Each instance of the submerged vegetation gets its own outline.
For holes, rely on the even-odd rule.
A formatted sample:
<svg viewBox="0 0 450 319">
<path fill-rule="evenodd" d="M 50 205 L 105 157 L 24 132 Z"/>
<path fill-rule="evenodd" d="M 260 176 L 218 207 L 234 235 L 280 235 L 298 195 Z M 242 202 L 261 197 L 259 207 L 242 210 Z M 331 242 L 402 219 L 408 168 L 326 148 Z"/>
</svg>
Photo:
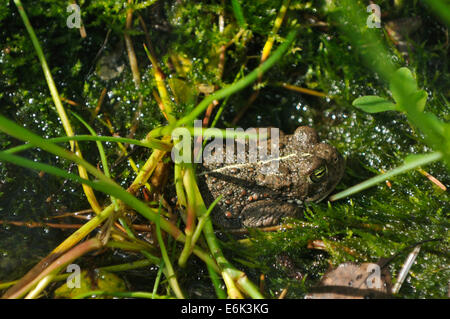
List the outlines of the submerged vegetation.
<svg viewBox="0 0 450 319">
<path fill-rule="evenodd" d="M 387 266 L 395 284 L 405 259 L 415 246 L 421 246 L 416 259 L 396 296 L 403 298 L 445 298 L 449 292 L 449 215 L 450 127 L 448 52 L 449 9 L 443 1 L 380 1 L 381 28 L 369 28 L 368 1 L 301 1 L 275 0 L 253 1 L 77 1 L 81 13 L 80 29 L 67 26 L 75 9 L 55 1 L 12 1 L 0 3 L 0 287 L 4 297 L 53 298 L 120 297 L 153 298 L 262 298 L 303 298 L 330 268 L 345 262 L 375 262 L 393 257 Z M 202 119 L 204 127 L 250 127 L 275 126 L 290 134 L 299 124 L 312 126 L 347 158 L 345 176 L 328 202 L 310 204 L 300 219 L 289 219 L 272 231 L 252 230 L 243 239 L 226 232 L 217 234 L 208 216 L 213 206 L 206 207 L 196 181 L 194 164 L 170 162 L 170 150 L 178 141 L 169 137 L 176 127 L 192 128 L 194 119 Z M 80 265 L 82 285 L 80 289 L 68 289 L 66 267 L 70 264 Z"/>
</svg>

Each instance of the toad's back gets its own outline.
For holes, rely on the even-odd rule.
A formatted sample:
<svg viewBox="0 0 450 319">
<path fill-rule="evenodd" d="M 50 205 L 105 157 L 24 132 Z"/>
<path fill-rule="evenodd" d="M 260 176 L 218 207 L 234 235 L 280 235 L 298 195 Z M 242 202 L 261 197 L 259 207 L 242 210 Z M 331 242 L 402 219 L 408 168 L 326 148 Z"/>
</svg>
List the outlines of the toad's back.
<svg viewBox="0 0 450 319">
<path fill-rule="evenodd" d="M 256 227 L 270 226 L 279 223 L 282 217 L 295 216 L 300 212 L 304 201 L 320 201 L 331 192 L 342 177 L 344 169 L 344 161 L 342 157 L 333 146 L 320 142 L 315 130 L 309 127 L 303 126 L 298 128 L 293 135 L 280 135 L 279 143 L 273 143 L 272 147 L 278 147 L 278 156 L 261 160 L 251 163 L 220 163 L 204 162 L 199 175 L 199 181 L 200 189 L 208 206 L 220 195 L 224 196 L 212 212 L 213 221 L 225 228 Z M 247 160 L 249 153 L 248 142 L 244 150 Z M 237 149 L 235 145 L 234 158 L 237 159 Z"/>
</svg>

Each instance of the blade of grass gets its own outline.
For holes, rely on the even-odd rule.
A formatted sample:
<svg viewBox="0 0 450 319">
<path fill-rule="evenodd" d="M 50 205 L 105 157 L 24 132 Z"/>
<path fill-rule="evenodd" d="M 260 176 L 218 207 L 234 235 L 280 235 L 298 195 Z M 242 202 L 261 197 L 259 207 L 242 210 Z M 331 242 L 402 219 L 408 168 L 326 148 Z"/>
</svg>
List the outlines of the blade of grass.
<svg viewBox="0 0 450 319">
<path fill-rule="evenodd" d="M 161 202 L 158 212 L 158 217 L 155 222 L 156 228 L 157 239 L 161 250 L 161 254 L 167 269 L 167 278 L 172 289 L 177 297 L 184 300 L 184 296 L 178 284 L 178 282 L 167 252 L 162 236 L 160 226 L 160 222 Z"/>
<path fill-rule="evenodd" d="M 113 127 L 109 119 L 107 119 L 104 121 L 99 118 L 97 118 L 102 124 L 106 125 L 106 126 L 110 132 L 111 135 L 115 135 Z M 131 157 L 128 157 L 128 161 L 133 170 L 137 173 L 139 172 L 139 170 L 134 161 Z M 119 142 L 118 144 L 119 148 L 123 154 L 121 155 L 124 156 L 128 156 L 127 148 L 121 143 Z"/>
<path fill-rule="evenodd" d="M 129 59 L 131 69 L 136 88 L 139 89 L 141 82 L 141 78 L 137 58 L 135 52 L 133 43 L 129 33 L 132 27 L 133 21 L 133 11 L 134 11 L 132 6 L 134 1 L 132 0 L 128 0 L 127 8 L 126 13 L 126 17 L 124 37 L 126 45 L 127 54 Z"/>
<path fill-rule="evenodd" d="M 191 252 L 191 247 L 193 247 L 191 242 L 194 231 L 195 226 L 196 212 L 198 211 L 196 201 L 197 203 L 196 189 L 191 184 L 193 177 L 189 174 L 194 171 L 192 169 L 188 169 L 184 171 L 183 178 L 183 185 L 186 192 L 187 198 L 187 215 L 185 224 L 186 224 L 185 230 L 186 240 L 182 251 L 179 257 L 178 261 L 179 267 L 184 267 Z M 185 163 L 185 166 L 191 164 Z"/>
<path fill-rule="evenodd" d="M 214 229 L 212 223 L 210 219 L 206 219 L 203 231 L 204 234 L 209 247 L 214 257 L 222 270 L 222 276 L 224 280 L 229 277 L 236 281 L 240 288 L 244 291 L 251 297 L 257 299 L 263 299 L 264 297 L 260 292 L 258 287 L 253 283 L 249 279 L 244 272 L 237 269 L 226 259 L 221 250 L 214 233 Z M 226 276 L 223 274 L 226 273 Z"/>
<path fill-rule="evenodd" d="M 18 290 L 8 290 L 6 294 L 2 297 L 12 299 L 19 298 L 22 296 L 30 289 L 43 279 L 52 274 L 55 275 L 63 268 L 76 259 L 90 251 L 97 249 L 101 247 L 101 242 L 97 238 L 93 238 L 76 246 L 64 254 L 54 261 L 47 267 L 36 277 Z M 39 291 L 33 291 L 32 296 L 34 296 L 41 292 L 45 287 L 47 285 L 42 285 L 39 287 Z M 45 282 L 48 284 L 50 281 Z"/>
<path fill-rule="evenodd" d="M 107 178 L 111 178 L 108 163 L 104 149 L 102 144 L 100 141 L 96 141 L 96 143 L 100 156 L 103 168 L 104 173 Z M 93 128 L 85 121 L 78 115 L 74 112 L 72 110 L 72 115 L 76 117 L 88 130 L 91 134 L 91 135 L 95 137 L 97 135 Z M 111 201 L 115 207 L 116 212 L 119 209 L 118 204 L 113 196 L 112 198 L 111 196 Z"/>
<path fill-rule="evenodd" d="M 148 259 L 144 259 L 131 262 L 127 263 L 108 266 L 96 268 L 96 269 L 105 271 L 110 272 L 116 272 L 132 270 L 150 266 L 154 264 L 158 265 L 160 262 L 159 258 L 154 257 L 154 261 Z M 0 285 L 0 290 L 3 290 L 11 286 L 12 286 L 18 282 L 18 280 L 2 283 Z M 64 280 L 72 274 L 69 273 L 59 275 L 55 276 L 53 282 Z"/>
<path fill-rule="evenodd" d="M 447 25 L 448 26 L 450 26 L 450 6 L 447 1 L 437 0 L 424 0 L 431 8 Z"/>
<path fill-rule="evenodd" d="M 106 296 L 122 298 L 135 298 L 156 299 L 173 299 L 172 297 L 168 296 L 164 296 L 158 295 L 148 292 L 139 292 L 141 291 L 133 292 L 113 292 L 98 290 L 92 290 L 94 291 L 90 291 L 83 293 L 82 293 L 72 298 L 75 299 L 82 299 L 95 296 Z"/>
<path fill-rule="evenodd" d="M 35 146 L 40 148 L 53 154 L 64 158 L 74 162 L 99 179 L 107 183 L 111 184 L 115 184 L 115 182 L 108 178 L 93 166 L 83 159 L 75 154 L 52 143 L 50 143 L 46 140 L 24 128 L 11 121 L 0 115 L 0 130 L 8 134 L 9 135 L 21 140 L 26 141 Z M 81 177 L 83 179 L 87 178 Z"/>
<path fill-rule="evenodd" d="M 134 194 L 140 187 L 147 184 L 147 179 L 151 176 L 157 165 L 163 158 L 166 154 L 166 151 L 155 149 L 151 155 L 139 171 L 137 176 L 130 187 L 126 190 L 129 192 Z M 170 137 L 163 137 L 162 142 L 170 142 Z"/>
<path fill-rule="evenodd" d="M 297 35 L 297 30 L 293 30 L 288 35 L 285 40 L 266 61 L 246 76 L 233 84 L 223 88 L 206 97 L 187 115 L 179 120 L 174 124 L 154 129 L 146 136 L 151 137 L 170 135 L 173 129 L 193 122 L 214 100 L 219 100 L 235 93 L 245 88 L 255 81 L 261 75 L 269 69 L 282 57 Z"/>
<path fill-rule="evenodd" d="M 240 4 L 239 0 L 231 0 L 233 12 L 237 22 L 238 22 L 239 27 L 246 30 L 247 24 L 245 20 L 241 5 Z"/>
<path fill-rule="evenodd" d="M 65 130 L 67 135 L 70 136 L 74 135 L 71 125 L 61 101 L 55 84 L 51 74 L 50 70 L 46 61 L 45 56 L 36 35 L 20 0 L 13 0 L 18 9 L 20 15 L 28 32 L 37 55 L 41 64 L 44 74 L 46 80 L 57 111 L 63 124 Z M 74 146 L 73 143 L 71 143 L 72 150 Z"/>
<path fill-rule="evenodd" d="M 32 161 L 18 156 L 0 152 L 0 161 L 6 161 L 20 166 L 45 172 L 81 183 L 85 183 L 95 189 L 115 197 L 121 200 L 149 220 L 155 222 L 159 217 L 158 213 L 144 203 L 140 201 L 129 193 L 125 191 L 120 187 L 103 181 L 90 181 L 50 165 Z M 75 242 L 81 240 L 101 222 L 103 221 L 114 212 L 114 208 L 111 204 L 100 214 L 95 217 L 69 237 L 72 241 L 66 240 L 54 250 L 53 254 L 57 254 L 55 251 L 63 252 Z M 184 242 L 184 236 L 180 230 L 174 225 L 165 219 L 161 219 L 159 222 L 162 229 L 163 229 L 177 240 Z M 198 257 L 218 271 L 217 265 L 207 254 L 200 249 L 196 248 L 194 252 Z M 39 269 L 40 263 L 29 272 L 34 276 L 33 269 Z"/>
<path fill-rule="evenodd" d="M 297 86 L 282 82 L 279 82 L 275 84 L 277 85 L 287 89 L 290 90 L 306 94 L 321 97 L 327 97 L 327 94 L 313 90 Z"/>
<path fill-rule="evenodd" d="M 48 139 L 43 139 L 52 143 L 61 143 L 71 141 L 93 141 L 106 142 L 121 143 L 121 142 L 144 147 L 152 149 L 156 149 L 166 151 L 170 151 L 173 145 L 161 141 L 156 139 L 150 139 L 145 141 L 141 141 L 127 138 L 110 136 L 102 136 L 80 135 L 75 135 L 73 136 L 68 136 L 52 138 Z M 34 147 L 34 144 L 24 144 L 5 150 L 6 153 L 12 154 L 24 151 Z"/>
<path fill-rule="evenodd" d="M 55 273 L 50 274 L 41 279 L 33 290 L 28 293 L 27 296 L 23 299 L 36 299 L 45 288 L 47 286 L 52 282 L 55 276 L 56 271 Z"/>
<path fill-rule="evenodd" d="M 235 130 L 220 129 L 216 128 L 212 129 L 212 127 L 208 128 L 198 127 L 187 126 L 183 127 L 177 127 L 194 137 L 201 136 L 205 139 L 212 138 L 218 138 L 231 139 L 240 138 L 257 139 L 261 136 L 262 139 L 265 135 L 258 135 L 258 133 L 252 133 L 252 131 L 246 132 L 242 132 Z M 169 130 L 170 128 L 169 126 L 165 126 L 160 130 Z M 156 131 L 153 131 L 148 133 L 151 134 Z M 149 138 L 149 134 L 148 136 L 145 138 Z"/>
<path fill-rule="evenodd" d="M 145 267 L 149 266 L 153 264 L 157 264 L 161 261 L 160 260 L 159 258 L 154 257 L 154 260 L 144 259 L 135 261 L 128 263 L 109 266 L 101 267 L 97 269 L 102 270 L 109 272 L 115 272 L 126 271 Z"/>
<path fill-rule="evenodd" d="M 210 218 L 206 218 L 204 223 L 203 230 L 207 244 L 213 256 L 221 270 L 221 274 L 227 287 L 228 291 L 232 293 L 234 297 L 239 297 L 239 295 L 235 289 L 235 283 L 247 294 L 253 298 L 261 299 L 263 297 L 257 286 L 252 283 L 248 278 L 245 273 L 237 269 L 225 258 L 215 235 L 213 226 Z M 195 173 L 191 164 L 190 166 L 186 166 L 186 170 L 189 170 L 188 175 L 190 179 L 189 185 L 194 189 L 195 196 L 196 212 L 197 216 L 202 216 L 206 215 L 207 210 L 195 179 Z"/>
<path fill-rule="evenodd" d="M 417 167 L 431 163 L 437 161 L 442 158 L 442 153 L 438 152 L 434 152 L 434 153 L 423 155 L 383 174 L 376 176 L 336 194 L 330 197 L 330 201 L 335 201 L 354 194 L 373 186 L 397 175 L 408 171 Z"/>
<path fill-rule="evenodd" d="M 20 0 L 13 0 L 16 6 L 27 30 L 39 59 L 48 86 L 57 111 L 63 125 L 65 131 L 68 136 L 73 136 L 74 133 L 64 108 L 60 99 L 59 94 L 47 63 L 42 49 L 21 2 Z M 83 189 L 86 195 L 87 199 L 95 213 L 100 213 L 102 209 L 99 204 L 92 189 L 86 185 L 83 185 Z M 76 155 L 82 158 L 82 154 L 76 142 L 70 142 L 72 152 L 75 150 Z M 79 175 L 83 178 L 89 178 L 86 169 L 82 166 L 78 165 Z"/>
<path fill-rule="evenodd" d="M 154 286 L 152 292 L 152 299 L 155 299 L 156 293 L 159 286 L 160 281 L 164 266 L 164 261 L 162 260 L 159 264 L 159 269 L 157 275 L 155 279 Z"/>
<path fill-rule="evenodd" d="M 271 32 L 263 48 L 261 55 L 260 63 L 266 61 L 272 50 L 275 38 L 281 26 L 289 6 L 290 0 L 283 0 L 282 4 L 276 18 Z M 261 85 L 262 81 L 262 74 L 258 76 L 258 81 L 255 86 L 256 88 L 250 97 L 247 102 L 239 111 L 232 121 L 232 125 L 236 125 L 242 117 L 247 111 L 259 95 Z"/>
<path fill-rule="evenodd" d="M 220 278 L 216 272 L 208 265 L 207 264 L 207 269 L 212 282 L 217 296 L 220 299 L 227 299 L 227 295 L 225 291 L 222 287 L 222 282 L 220 279 Z"/>
<path fill-rule="evenodd" d="M 227 288 L 227 293 L 230 299 L 244 299 L 244 297 L 239 290 L 239 288 L 237 287 L 235 282 L 229 272 L 225 271 L 222 273 L 222 277 L 225 283 L 225 285 Z"/>
<path fill-rule="evenodd" d="M 274 25 L 270 35 L 263 48 L 261 56 L 261 62 L 264 62 L 267 58 L 272 50 L 273 44 L 275 40 L 275 36 L 278 32 L 284 19 L 284 18 L 289 6 L 290 0 L 284 0 L 279 11 L 274 23 Z"/>
<path fill-rule="evenodd" d="M 233 85 L 223 88 L 204 98 L 188 115 L 176 122 L 176 127 L 193 122 L 214 100 L 219 100 L 235 93 L 246 87 L 255 81 L 260 76 L 274 65 L 284 54 L 297 35 L 297 30 L 293 30 L 288 35 L 285 40 L 270 57 L 262 64 L 245 77 L 238 81 Z"/>
<path fill-rule="evenodd" d="M 93 188 L 111 196 L 115 196 L 134 209 L 151 221 L 156 222 L 159 218 L 158 211 L 151 208 L 126 191 L 116 184 L 111 183 L 110 180 L 99 180 L 93 181 L 87 180 L 58 168 L 47 164 L 36 162 L 17 156 L 0 152 L 0 161 L 7 161 L 17 165 L 45 172 L 68 179 L 80 183 L 84 183 Z M 178 228 L 170 222 L 162 218 L 159 222 L 162 229 L 172 235 L 176 239 L 184 238 L 184 236 Z"/>
<path fill-rule="evenodd" d="M 166 118 L 169 123 L 174 123 L 177 119 L 172 115 L 173 109 L 171 100 L 165 85 L 164 79 L 165 77 L 156 59 L 147 48 L 144 43 L 144 49 L 150 62 L 152 63 L 154 72 L 154 76 L 162 104 L 163 107 L 161 111 Z"/>
<path fill-rule="evenodd" d="M 192 237 L 192 246 L 195 246 L 195 244 L 199 238 L 203 230 L 203 228 L 212 211 L 217 203 L 221 200 L 223 196 L 221 195 L 217 197 L 209 207 L 205 214 L 199 217 L 198 225 L 197 226 Z"/>
</svg>

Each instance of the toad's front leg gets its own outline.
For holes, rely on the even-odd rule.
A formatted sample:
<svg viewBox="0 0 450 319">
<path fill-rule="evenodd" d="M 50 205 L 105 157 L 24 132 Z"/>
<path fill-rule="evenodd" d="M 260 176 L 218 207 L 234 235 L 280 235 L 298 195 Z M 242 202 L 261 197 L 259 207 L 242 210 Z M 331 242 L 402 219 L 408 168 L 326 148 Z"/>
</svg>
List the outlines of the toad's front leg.
<svg viewBox="0 0 450 319">
<path fill-rule="evenodd" d="M 250 203 L 244 207 L 242 211 L 240 216 L 242 225 L 246 227 L 266 227 L 275 225 L 279 224 L 282 218 L 287 217 L 298 217 L 301 211 L 301 207 L 297 205 L 285 202 L 275 200 L 271 199 L 264 199 L 254 202 Z"/>
</svg>

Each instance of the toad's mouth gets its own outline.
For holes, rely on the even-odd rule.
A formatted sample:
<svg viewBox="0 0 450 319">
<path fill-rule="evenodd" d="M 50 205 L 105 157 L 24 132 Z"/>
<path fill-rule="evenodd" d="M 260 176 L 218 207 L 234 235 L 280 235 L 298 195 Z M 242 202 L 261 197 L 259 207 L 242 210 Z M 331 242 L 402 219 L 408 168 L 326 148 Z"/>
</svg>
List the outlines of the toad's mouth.
<svg viewBox="0 0 450 319">
<path fill-rule="evenodd" d="M 333 187 L 331 190 L 326 193 L 322 196 L 317 199 L 313 200 L 309 201 L 311 200 L 307 200 L 305 201 L 315 202 L 313 203 L 318 203 L 322 201 L 323 200 L 328 197 L 328 196 L 334 189 Z"/>
</svg>

